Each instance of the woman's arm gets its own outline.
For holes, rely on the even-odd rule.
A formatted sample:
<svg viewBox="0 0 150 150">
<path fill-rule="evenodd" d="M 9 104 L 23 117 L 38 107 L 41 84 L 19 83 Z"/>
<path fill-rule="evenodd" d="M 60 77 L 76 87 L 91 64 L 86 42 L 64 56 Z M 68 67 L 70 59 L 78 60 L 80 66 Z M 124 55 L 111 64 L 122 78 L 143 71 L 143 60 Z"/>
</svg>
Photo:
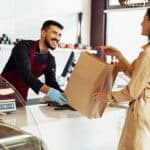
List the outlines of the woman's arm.
<svg viewBox="0 0 150 150">
<path fill-rule="evenodd" d="M 150 78 L 150 68 L 149 70 L 150 64 L 150 57 L 144 53 L 135 61 L 134 67 L 132 71 L 132 77 L 129 83 L 126 87 L 126 88 L 119 91 L 112 92 L 112 93 L 107 96 L 107 99 L 111 101 L 118 102 L 129 101 L 137 99 L 142 93 L 144 90 L 144 89 L 149 82 Z"/>
</svg>

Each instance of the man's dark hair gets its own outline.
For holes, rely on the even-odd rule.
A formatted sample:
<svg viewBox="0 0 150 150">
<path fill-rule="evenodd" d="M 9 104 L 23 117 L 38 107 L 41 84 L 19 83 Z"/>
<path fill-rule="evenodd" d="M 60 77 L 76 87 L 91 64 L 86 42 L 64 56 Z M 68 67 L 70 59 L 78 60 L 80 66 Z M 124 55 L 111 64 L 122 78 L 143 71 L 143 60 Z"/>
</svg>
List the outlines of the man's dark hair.
<svg viewBox="0 0 150 150">
<path fill-rule="evenodd" d="M 59 22 L 52 20 L 48 20 L 44 22 L 41 28 L 41 30 L 46 30 L 47 29 L 52 25 L 59 27 L 61 29 L 63 29 L 63 24 L 62 26 Z"/>
</svg>

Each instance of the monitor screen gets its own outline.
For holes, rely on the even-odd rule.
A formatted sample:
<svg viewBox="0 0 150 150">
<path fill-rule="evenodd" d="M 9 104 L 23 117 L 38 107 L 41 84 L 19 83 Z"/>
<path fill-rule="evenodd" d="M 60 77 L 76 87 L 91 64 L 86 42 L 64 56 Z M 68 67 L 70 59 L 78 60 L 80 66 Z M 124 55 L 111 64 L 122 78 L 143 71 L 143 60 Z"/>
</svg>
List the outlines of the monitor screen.
<svg viewBox="0 0 150 150">
<path fill-rule="evenodd" d="M 66 75 L 72 71 L 72 66 L 73 68 L 75 64 L 74 63 L 75 59 L 75 55 L 73 51 L 72 51 L 67 61 L 65 66 L 61 75 L 62 77 L 66 77 Z"/>
</svg>

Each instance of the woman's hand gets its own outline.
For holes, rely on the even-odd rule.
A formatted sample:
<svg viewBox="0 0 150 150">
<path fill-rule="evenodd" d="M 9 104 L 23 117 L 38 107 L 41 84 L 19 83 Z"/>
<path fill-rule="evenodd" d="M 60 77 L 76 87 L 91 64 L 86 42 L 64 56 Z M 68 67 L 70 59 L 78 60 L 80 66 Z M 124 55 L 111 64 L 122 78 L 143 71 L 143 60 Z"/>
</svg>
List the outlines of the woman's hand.
<svg viewBox="0 0 150 150">
<path fill-rule="evenodd" d="M 95 93 L 94 97 L 95 95 L 95 101 L 98 102 L 103 101 L 101 100 L 106 100 L 107 93 L 105 92 L 100 91 L 96 93 Z"/>
<path fill-rule="evenodd" d="M 100 48 L 105 55 L 115 56 L 118 60 L 120 60 L 124 57 L 123 56 L 119 50 L 111 46 L 100 46 Z"/>
</svg>

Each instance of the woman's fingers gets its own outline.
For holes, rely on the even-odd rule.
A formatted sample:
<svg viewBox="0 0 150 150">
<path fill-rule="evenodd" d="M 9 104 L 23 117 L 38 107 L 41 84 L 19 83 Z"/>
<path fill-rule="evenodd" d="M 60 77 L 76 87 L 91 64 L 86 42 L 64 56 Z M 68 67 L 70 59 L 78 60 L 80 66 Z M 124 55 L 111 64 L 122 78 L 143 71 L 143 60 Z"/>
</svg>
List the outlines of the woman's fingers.
<svg viewBox="0 0 150 150">
<path fill-rule="evenodd" d="M 108 93 L 104 92 L 99 91 L 101 92 L 96 92 L 94 95 L 96 102 L 100 101 L 105 99 L 107 94 Z"/>
</svg>

